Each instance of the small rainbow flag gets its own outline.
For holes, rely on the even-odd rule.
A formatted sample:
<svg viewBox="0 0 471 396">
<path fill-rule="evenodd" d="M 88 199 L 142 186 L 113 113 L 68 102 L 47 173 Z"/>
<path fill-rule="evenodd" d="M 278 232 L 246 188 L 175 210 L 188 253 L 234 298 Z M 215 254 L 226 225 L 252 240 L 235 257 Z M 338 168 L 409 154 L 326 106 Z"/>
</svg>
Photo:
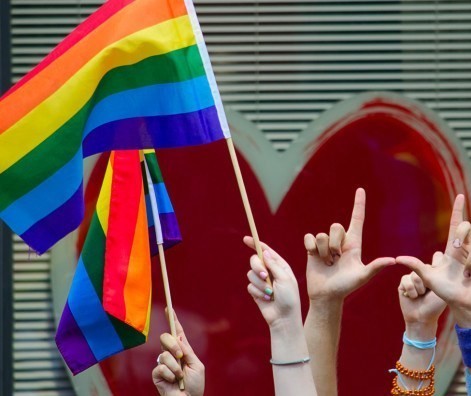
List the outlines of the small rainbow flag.
<svg viewBox="0 0 471 396">
<path fill-rule="evenodd" d="M 169 248 L 178 243 L 182 240 L 175 213 L 172 204 L 165 186 L 160 168 L 158 164 L 157 158 L 154 150 L 144 150 L 144 158 L 141 162 L 142 172 L 145 181 L 147 174 L 146 167 L 148 171 L 148 178 L 152 183 L 144 183 L 144 187 L 146 203 L 151 252 L 152 256 L 158 254 L 157 242 L 159 242 L 156 233 L 156 229 L 160 229 L 162 233 L 162 242 L 165 249 Z M 154 192 L 153 193 L 156 199 L 156 204 L 157 208 L 152 207 L 152 201 L 150 193 L 150 185 Z M 160 226 L 155 224 L 153 215 L 156 211 L 158 214 Z"/>
<path fill-rule="evenodd" d="M 114 150 L 175 147 L 201 144 L 230 137 L 229 129 L 197 17 L 191 0 L 110 0 L 75 30 L 34 69 L 0 99 L 0 217 L 38 253 L 43 253 L 60 239 L 79 226 L 83 217 L 83 158 L 93 154 Z"/>
<path fill-rule="evenodd" d="M 56 334 L 56 343 L 65 361 L 74 375 L 79 373 L 107 357 L 145 342 L 149 328 L 151 296 L 151 271 L 149 233 L 147 220 L 148 212 L 144 187 L 146 178 L 138 151 L 117 151 L 111 153 L 103 184 L 67 300 Z M 167 229 L 163 242 L 167 242 L 169 246 L 181 240 L 173 211 L 166 213 L 161 222 Z M 145 154 L 150 158 L 148 169 L 155 174 L 159 173 L 154 152 Z M 166 192 L 163 198 L 158 191 L 154 196 L 171 207 Z M 160 191 L 165 188 L 160 175 Z M 165 225 L 170 217 L 172 222 Z"/>
</svg>

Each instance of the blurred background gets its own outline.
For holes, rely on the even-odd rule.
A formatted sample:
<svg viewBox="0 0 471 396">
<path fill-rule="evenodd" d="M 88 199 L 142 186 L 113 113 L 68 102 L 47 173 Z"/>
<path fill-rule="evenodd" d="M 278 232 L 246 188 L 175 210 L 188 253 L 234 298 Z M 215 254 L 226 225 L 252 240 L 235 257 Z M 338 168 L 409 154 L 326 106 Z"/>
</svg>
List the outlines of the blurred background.
<svg viewBox="0 0 471 396">
<path fill-rule="evenodd" d="M 236 1 L 194 0 L 238 151 L 261 237 L 287 258 L 295 270 L 305 297 L 303 233 L 325 231 L 334 220 L 347 224 L 356 187 L 365 186 L 367 193 L 364 262 L 381 255 L 413 254 L 428 262 L 433 252 L 444 247 L 452 200 L 457 192 L 469 194 L 471 139 L 471 0 L 325 0 L 240 0 Z M 249 232 L 224 143 L 211 146 L 159 151 L 159 160 L 183 233 L 184 243 L 168 251 L 169 273 L 177 312 L 197 353 L 207 366 L 207 395 L 273 395 L 268 330 L 245 290 L 249 253 L 241 244 L 242 236 Z M 77 257 L 75 236 L 68 237 L 50 252 L 37 257 L 21 240 L 2 226 L 1 297 L 0 395 L 155 395 L 150 374 L 159 350 L 157 334 L 166 330 L 160 276 L 155 265 L 152 333 L 148 344 L 117 356 L 71 380 L 54 344 L 55 322 L 62 309 Z M 388 395 L 392 378 L 387 372 L 400 354 L 403 326 L 395 291 L 404 269 L 393 267 L 349 298 L 345 308 L 339 364 L 340 395 Z M 75 27 L 104 2 L 96 0 L 0 0 L 0 64 L 2 91 L 25 75 Z M 437 395 L 466 395 L 450 317 L 445 317 L 441 325 Z M 88 184 L 100 183 L 102 171 L 98 157 L 87 161 Z"/>
</svg>

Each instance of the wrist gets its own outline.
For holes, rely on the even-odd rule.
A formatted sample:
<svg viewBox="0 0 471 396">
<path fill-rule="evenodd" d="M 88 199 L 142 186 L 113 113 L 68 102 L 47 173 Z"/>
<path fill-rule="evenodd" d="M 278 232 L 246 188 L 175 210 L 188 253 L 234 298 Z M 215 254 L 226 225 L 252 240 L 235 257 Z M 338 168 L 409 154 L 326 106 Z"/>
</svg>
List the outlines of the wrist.
<svg viewBox="0 0 471 396">
<path fill-rule="evenodd" d="M 301 317 L 300 315 L 296 315 L 296 316 L 279 319 L 274 321 L 269 325 L 270 333 L 272 337 L 283 336 L 281 337 L 292 336 L 296 336 L 299 334 L 303 333 L 303 327 Z"/>
<path fill-rule="evenodd" d="M 339 310 L 343 308 L 344 298 L 337 296 L 318 296 L 314 298 L 310 298 L 310 309 L 313 309 L 317 311 L 321 311 L 334 312 Z"/>
<path fill-rule="evenodd" d="M 405 331 L 408 338 L 412 340 L 423 341 L 428 341 L 434 339 L 436 336 L 438 326 L 437 322 L 424 323 L 422 322 L 406 322 L 406 326 Z"/>
<path fill-rule="evenodd" d="M 321 324 L 325 322 L 330 322 L 338 320 L 342 315 L 344 299 L 340 298 L 322 297 L 323 298 L 311 299 L 310 301 L 309 312 L 316 317 L 316 323 Z"/>
</svg>

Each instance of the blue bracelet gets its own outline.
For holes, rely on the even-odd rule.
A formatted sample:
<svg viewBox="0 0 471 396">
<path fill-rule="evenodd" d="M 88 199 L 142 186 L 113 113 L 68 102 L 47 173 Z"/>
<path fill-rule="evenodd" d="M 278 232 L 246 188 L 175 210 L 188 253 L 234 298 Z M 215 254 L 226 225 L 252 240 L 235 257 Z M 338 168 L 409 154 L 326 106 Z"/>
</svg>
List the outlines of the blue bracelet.
<svg viewBox="0 0 471 396">
<path fill-rule="evenodd" d="M 403 343 L 406 345 L 417 348 L 422 350 L 429 349 L 434 349 L 432 357 L 427 369 L 428 370 L 430 369 L 434 361 L 436 351 L 437 339 L 435 338 L 429 341 L 424 341 L 412 340 L 408 338 L 404 331 L 403 338 Z M 401 373 L 396 369 L 392 369 L 388 371 L 394 373 L 398 376 L 398 378 L 401 384 L 404 389 L 409 390 L 402 377 Z M 417 390 L 421 389 L 424 381 L 422 379 L 418 385 Z"/>
<path fill-rule="evenodd" d="M 415 348 L 424 350 L 425 349 L 432 349 L 436 347 L 437 343 L 437 339 L 435 337 L 433 340 L 427 341 L 422 341 L 412 340 L 408 338 L 405 332 L 404 331 L 403 339 L 403 343 L 409 346 L 415 347 Z"/>
<path fill-rule="evenodd" d="M 455 324 L 455 328 L 458 338 L 459 345 L 462 355 L 464 364 L 468 367 L 471 367 L 471 329 L 467 328 L 462 328 Z"/>
</svg>

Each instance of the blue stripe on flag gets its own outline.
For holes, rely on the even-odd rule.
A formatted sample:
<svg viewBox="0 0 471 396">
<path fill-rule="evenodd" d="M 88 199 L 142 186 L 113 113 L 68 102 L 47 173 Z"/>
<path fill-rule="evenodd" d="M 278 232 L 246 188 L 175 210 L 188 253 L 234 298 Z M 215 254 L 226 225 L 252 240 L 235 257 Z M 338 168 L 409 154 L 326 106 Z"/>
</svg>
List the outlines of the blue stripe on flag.
<svg viewBox="0 0 471 396">
<path fill-rule="evenodd" d="M 83 177 L 82 164 L 83 159 L 81 150 L 79 150 L 70 161 L 50 177 L 33 189 L 15 201 L 0 214 L 0 217 L 18 234 L 22 234 L 30 228 L 36 223 L 64 204 L 75 193 L 82 182 Z"/>
<path fill-rule="evenodd" d="M 100 301 L 90 280 L 81 257 L 80 257 L 68 299 L 68 304 L 77 324 L 80 328 L 97 360 L 101 360 L 124 349 L 123 345 Z"/>
<path fill-rule="evenodd" d="M 188 113 L 204 109 L 214 105 L 214 100 L 206 76 L 202 76 L 193 79 L 177 83 L 159 84 L 144 87 L 125 91 L 112 95 L 104 99 L 95 106 L 88 119 L 83 136 L 84 138 L 94 129 L 102 125 L 115 121 L 123 119 L 156 116 L 162 116 Z M 170 129 L 168 133 L 173 133 Z"/>
<path fill-rule="evenodd" d="M 159 214 L 164 214 L 173 213 L 174 211 L 172 204 L 164 183 L 160 183 L 154 184 L 154 190 L 156 195 L 157 203 Z M 151 209 L 150 195 L 146 195 L 146 202 L 147 214 L 148 226 L 150 227 L 154 226 L 154 221 Z"/>
</svg>

